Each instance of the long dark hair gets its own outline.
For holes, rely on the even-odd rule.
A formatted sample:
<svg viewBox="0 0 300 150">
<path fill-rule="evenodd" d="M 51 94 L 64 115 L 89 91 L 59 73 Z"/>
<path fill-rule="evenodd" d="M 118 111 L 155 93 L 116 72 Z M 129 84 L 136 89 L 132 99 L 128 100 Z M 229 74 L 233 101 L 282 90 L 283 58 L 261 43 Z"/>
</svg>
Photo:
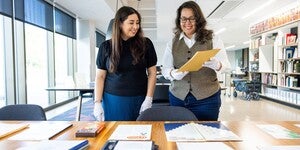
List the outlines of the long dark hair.
<svg viewBox="0 0 300 150">
<path fill-rule="evenodd" d="M 193 1 L 186 1 L 188 2 L 184 2 L 177 10 L 177 16 L 175 21 L 176 27 L 174 28 L 174 32 L 176 35 L 181 33 L 182 31 L 180 24 L 180 20 L 181 14 L 182 9 L 185 8 L 192 9 L 193 12 L 196 19 L 196 35 L 195 40 L 202 43 L 202 44 L 209 40 L 213 39 L 212 38 L 213 31 L 211 30 L 206 29 L 207 22 L 202 11 L 197 3 Z"/>
<path fill-rule="evenodd" d="M 142 60 L 145 54 L 145 39 L 143 36 L 143 32 L 141 28 L 141 16 L 134 8 L 127 6 L 122 6 L 117 12 L 114 19 L 113 27 L 112 32 L 111 47 L 112 51 L 110 56 L 109 71 L 110 72 L 116 72 L 117 68 L 119 64 L 120 57 L 122 50 L 122 39 L 121 35 L 122 33 L 121 28 L 121 24 L 127 19 L 129 15 L 135 14 L 138 16 L 139 22 L 139 28 L 135 36 L 129 40 L 133 40 L 129 43 L 132 44 L 129 46 L 133 57 L 133 61 L 132 64 L 136 64 Z"/>
</svg>

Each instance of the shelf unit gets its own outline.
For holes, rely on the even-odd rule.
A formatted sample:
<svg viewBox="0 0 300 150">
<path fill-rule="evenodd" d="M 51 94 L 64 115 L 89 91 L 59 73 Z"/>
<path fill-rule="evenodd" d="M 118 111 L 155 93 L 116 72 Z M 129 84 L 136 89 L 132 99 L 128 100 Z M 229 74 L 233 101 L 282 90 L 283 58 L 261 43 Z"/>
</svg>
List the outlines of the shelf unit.
<svg viewBox="0 0 300 150">
<path fill-rule="evenodd" d="M 300 27 L 300 16 L 299 18 L 288 22 L 283 25 L 270 29 L 257 32 L 251 35 L 249 50 L 249 71 L 255 72 L 259 72 L 261 75 L 261 91 L 260 95 L 280 102 L 300 108 L 300 49 L 299 51 L 300 45 L 299 39 Z M 300 12 L 300 6 L 297 6 L 295 9 Z"/>
</svg>

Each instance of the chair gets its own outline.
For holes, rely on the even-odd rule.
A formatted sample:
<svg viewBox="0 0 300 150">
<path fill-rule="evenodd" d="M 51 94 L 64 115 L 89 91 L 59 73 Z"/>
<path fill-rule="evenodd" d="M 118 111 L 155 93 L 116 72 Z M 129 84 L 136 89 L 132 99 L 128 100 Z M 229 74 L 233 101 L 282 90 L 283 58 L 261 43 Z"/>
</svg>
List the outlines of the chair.
<svg viewBox="0 0 300 150">
<path fill-rule="evenodd" d="M 197 117 L 189 110 L 183 107 L 175 106 L 159 106 L 155 107 L 152 107 L 144 111 L 138 116 L 137 121 L 198 121 Z"/>
<path fill-rule="evenodd" d="M 0 120 L 28 120 L 43 121 L 47 120 L 46 117 L 44 109 L 41 106 L 33 104 L 19 104 L 15 105 L 9 105 L 5 106 L 0 109 Z"/>
<path fill-rule="evenodd" d="M 154 106 L 161 105 L 169 105 L 169 98 L 168 93 L 169 95 L 168 91 L 169 93 L 169 85 L 156 85 L 153 97 L 153 104 Z"/>
</svg>

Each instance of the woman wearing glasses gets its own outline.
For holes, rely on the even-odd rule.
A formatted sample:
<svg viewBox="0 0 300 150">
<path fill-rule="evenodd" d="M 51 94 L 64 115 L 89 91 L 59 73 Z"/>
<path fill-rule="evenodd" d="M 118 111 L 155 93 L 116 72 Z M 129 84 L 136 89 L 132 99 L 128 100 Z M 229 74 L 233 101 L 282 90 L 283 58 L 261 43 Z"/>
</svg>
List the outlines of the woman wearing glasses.
<svg viewBox="0 0 300 150">
<path fill-rule="evenodd" d="M 220 73 L 229 70 L 230 65 L 222 41 L 213 35 L 213 31 L 205 28 L 207 23 L 201 10 L 197 3 L 193 1 L 187 1 L 180 6 L 177 10 L 177 16 L 175 22 L 176 26 L 174 30 L 175 36 L 168 44 L 164 55 L 162 72 L 165 78 L 171 80 L 169 95 L 170 104 L 174 106 L 180 106 L 185 107 L 192 111 L 197 116 L 198 120 L 218 120 L 220 105 L 221 107 L 221 91 L 217 77 L 217 73 Z M 197 51 L 214 49 L 217 48 L 221 49 L 215 56 L 208 61 L 204 63 L 203 67 L 198 71 L 192 72 L 181 72 L 177 70 L 192 57 Z"/>
</svg>

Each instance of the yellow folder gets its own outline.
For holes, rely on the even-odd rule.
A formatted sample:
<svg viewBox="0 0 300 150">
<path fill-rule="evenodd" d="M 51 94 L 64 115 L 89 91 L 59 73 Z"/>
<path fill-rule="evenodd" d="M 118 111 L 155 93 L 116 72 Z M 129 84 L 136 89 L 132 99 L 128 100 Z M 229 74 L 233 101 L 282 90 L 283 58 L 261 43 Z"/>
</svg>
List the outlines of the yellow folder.
<svg viewBox="0 0 300 150">
<path fill-rule="evenodd" d="M 213 49 L 209 50 L 205 50 L 197 51 L 192 58 L 188 61 L 181 67 L 177 70 L 180 71 L 197 71 L 201 69 L 203 64 L 205 64 L 203 63 L 207 61 L 212 57 L 213 57 L 218 53 L 220 49 Z"/>
</svg>

